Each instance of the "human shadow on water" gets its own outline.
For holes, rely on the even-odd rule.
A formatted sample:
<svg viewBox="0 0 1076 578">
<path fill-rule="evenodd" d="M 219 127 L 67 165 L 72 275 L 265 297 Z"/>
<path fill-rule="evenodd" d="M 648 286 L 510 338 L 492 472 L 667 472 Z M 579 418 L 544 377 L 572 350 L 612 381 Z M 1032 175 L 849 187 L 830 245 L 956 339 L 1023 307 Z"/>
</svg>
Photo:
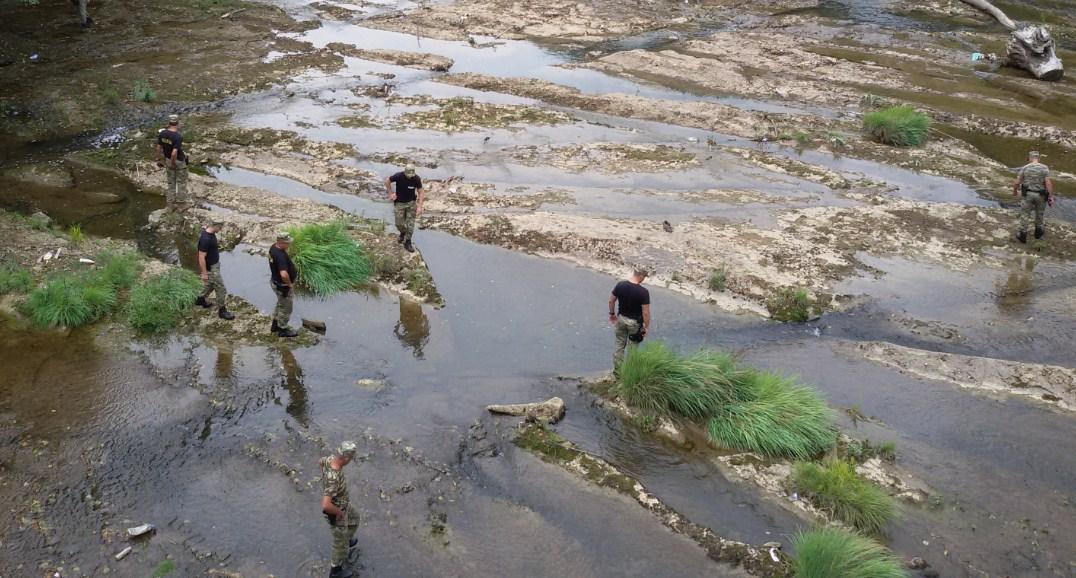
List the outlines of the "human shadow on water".
<svg viewBox="0 0 1076 578">
<path fill-rule="evenodd" d="M 404 298 L 399 299 L 399 319 L 394 328 L 394 334 L 404 346 L 411 349 L 415 358 L 420 359 L 424 357 L 423 349 L 429 340 L 430 330 L 429 320 L 425 314 L 420 303 Z"/>
</svg>

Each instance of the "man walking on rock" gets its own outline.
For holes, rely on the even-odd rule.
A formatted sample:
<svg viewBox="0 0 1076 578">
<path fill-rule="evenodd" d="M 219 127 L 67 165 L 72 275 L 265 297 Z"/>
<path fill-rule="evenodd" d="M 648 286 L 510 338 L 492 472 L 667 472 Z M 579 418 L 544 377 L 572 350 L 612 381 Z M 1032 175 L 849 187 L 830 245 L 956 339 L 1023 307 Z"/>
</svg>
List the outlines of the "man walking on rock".
<svg viewBox="0 0 1076 578">
<path fill-rule="evenodd" d="M 1029 163 L 1020 169 L 1013 186 L 1014 196 L 1023 196 L 1020 221 L 1020 229 L 1016 238 L 1022 243 L 1026 243 L 1030 227 L 1034 224 L 1034 239 L 1040 239 L 1045 235 L 1044 222 L 1044 216 L 1046 205 L 1053 206 L 1055 200 L 1049 168 L 1040 162 L 1040 155 L 1038 151 L 1031 151 L 1028 156 Z"/>
<path fill-rule="evenodd" d="M 608 302 L 609 321 L 615 327 L 614 373 L 618 372 L 620 364 L 623 360 L 629 341 L 635 344 L 639 343 L 648 332 L 650 324 L 650 298 L 649 291 L 641 285 L 647 276 L 647 271 L 640 267 L 636 267 L 631 278 L 618 283 L 614 288 Z M 619 301 L 619 313 L 614 309 Z"/>
<path fill-rule="evenodd" d="M 220 270 L 218 241 L 216 235 L 221 230 L 223 223 L 215 221 L 203 229 L 198 244 L 198 261 L 201 279 L 205 285 L 195 304 L 206 308 L 214 306 L 205 299 L 212 293 L 216 292 L 216 302 L 219 317 L 226 320 L 233 320 L 236 316 L 227 310 L 226 305 L 227 291 Z"/>
<path fill-rule="evenodd" d="M 385 181 L 386 193 L 394 203 L 395 223 L 399 233 L 399 241 L 408 252 L 413 252 L 412 237 L 414 230 L 416 218 L 423 212 L 424 192 L 421 178 L 417 174 L 414 165 L 408 164 L 403 171 L 388 177 Z M 391 187 L 395 182 L 395 190 Z"/>
<path fill-rule="evenodd" d="M 355 442 L 344 441 L 333 456 L 323 458 L 320 462 L 322 469 L 323 495 L 321 502 L 322 511 L 328 520 L 332 535 L 331 564 L 330 578 L 348 578 L 353 575 L 352 570 L 347 566 L 349 551 L 358 541 L 354 538 L 359 522 L 359 515 L 355 508 L 350 504 L 348 486 L 343 470 L 355 457 L 357 449 Z"/>
<path fill-rule="evenodd" d="M 178 115 L 173 114 L 169 116 L 168 127 L 159 131 L 157 141 L 157 164 L 165 168 L 167 177 L 166 199 L 169 210 L 184 210 L 189 207 L 187 157 L 183 149 Z"/>
<path fill-rule="evenodd" d="M 291 338 L 297 336 L 297 332 L 289 327 L 288 323 L 292 314 L 293 304 L 293 290 L 297 275 L 296 269 L 287 251 L 292 241 L 291 235 L 282 233 L 277 236 L 276 242 L 269 250 L 269 263 L 271 274 L 271 284 L 277 299 L 272 322 L 271 331 L 282 338 Z"/>
</svg>

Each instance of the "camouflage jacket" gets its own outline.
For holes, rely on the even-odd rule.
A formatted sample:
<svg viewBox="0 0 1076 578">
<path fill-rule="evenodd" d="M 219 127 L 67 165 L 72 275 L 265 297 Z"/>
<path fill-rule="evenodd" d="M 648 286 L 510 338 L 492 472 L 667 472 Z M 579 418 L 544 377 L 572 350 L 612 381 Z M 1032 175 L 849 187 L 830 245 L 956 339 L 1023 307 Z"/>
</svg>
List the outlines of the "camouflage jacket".
<svg viewBox="0 0 1076 578">
<path fill-rule="evenodd" d="M 323 495 L 329 496 L 333 504 L 342 510 L 348 511 L 350 503 L 347 482 L 343 471 L 333 469 L 331 466 L 332 457 L 325 457 L 320 461 L 323 471 L 322 475 L 323 491 Z"/>
<path fill-rule="evenodd" d="M 1039 163 L 1029 163 L 1020 169 L 1018 174 L 1022 184 L 1028 191 L 1041 192 L 1046 190 L 1045 180 L 1051 175 L 1049 169 L 1046 165 Z"/>
</svg>

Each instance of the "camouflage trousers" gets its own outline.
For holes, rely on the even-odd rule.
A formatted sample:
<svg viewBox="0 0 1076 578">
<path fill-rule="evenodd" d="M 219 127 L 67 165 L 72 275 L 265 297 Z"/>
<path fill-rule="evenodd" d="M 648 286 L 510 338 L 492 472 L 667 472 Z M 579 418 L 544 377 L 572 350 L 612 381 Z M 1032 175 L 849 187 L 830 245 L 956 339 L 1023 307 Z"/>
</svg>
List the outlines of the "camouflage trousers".
<svg viewBox="0 0 1076 578">
<path fill-rule="evenodd" d="M 626 348 L 630 345 L 635 348 L 635 343 L 630 341 L 629 336 L 638 332 L 640 328 L 641 323 L 637 320 L 623 316 L 618 316 L 615 327 L 615 348 L 613 358 L 615 371 L 623 360 Z"/>
<path fill-rule="evenodd" d="M 348 559 L 348 553 L 350 545 L 350 541 L 355 534 L 359 524 L 359 517 L 357 512 L 353 507 L 347 506 L 345 519 L 334 525 L 330 523 L 330 528 L 332 536 L 331 563 L 334 566 L 342 566 Z"/>
<path fill-rule="evenodd" d="M 1040 229 L 1044 227 L 1044 215 L 1047 204 L 1045 197 L 1037 192 L 1031 191 L 1025 195 L 1022 203 L 1020 221 L 1020 230 L 1026 233 L 1032 231 L 1032 227 Z"/>
<path fill-rule="evenodd" d="M 165 161 L 165 167 L 167 178 L 166 200 L 169 206 L 179 204 L 185 204 L 190 202 L 190 197 L 188 193 L 188 171 L 186 162 L 180 161 L 176 161 L 176 168 L 172 169 L 170 161 Z"/>
<path fill-rule="evenodd" d="M 225 307 L 227 295 L 227 291 L 220 270 L 220 264 L 216 263 L 208 268 L 208 278 L 204 283 L 203 291 L 200 296 L 204 299 L 214 292 L 216 293 L 216 305 L 219 307 Z"/>
<path fill-rule="evenodd" d="M 401 236 L 403 241 L 410 241 L 414 232 L 416 217 L 416 202 L 412 201 L 405 203 L 395 203 L 394 207 L 395 217 L 395 225 Z"/>
<path fill-rule="evenodd" d="M 288 323 L 292 314 L 293 306 L 293 301 L 292 288 L 283 286 L 279 286 L 275 283 L 271 283 L 273 290 L 277 298 L 277 302 L 274 311 L 273 318 L 276 322 L 279 329 L 289 329 Z"/>
</svg>

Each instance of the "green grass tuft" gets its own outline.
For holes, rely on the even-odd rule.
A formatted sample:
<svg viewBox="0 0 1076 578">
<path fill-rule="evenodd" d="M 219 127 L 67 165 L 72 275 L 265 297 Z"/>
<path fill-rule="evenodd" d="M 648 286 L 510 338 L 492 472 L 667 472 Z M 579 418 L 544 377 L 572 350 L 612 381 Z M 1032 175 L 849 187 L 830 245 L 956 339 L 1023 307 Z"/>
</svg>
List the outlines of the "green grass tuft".
<svg viewBox="0 0 1076 578">
<path fill-rule="evenodd" d="M 876 140 L 884 144 L 899 146 L 918 146 L 926 142 L 931 122 L 930 117 L 908 106 L 897 106 L 870 113 L 864 116 L 864 129 Z"/>
<path fill-rule="evenodd" d="M 130 95 L 130 98 L 135 101 L 150 103 L 155 101 L 157 97 L 155 90 L 144 80 L 137 80 L 133 85 Z"/>
<path fill-rule="evenodd" d="M 289 253 L 297 268 L 300 288 L 322 297 L 351 289 L 368 280 L 372 272 L 372 265 L 363 248 L 351 238 L 343 221 L 327 224 L 312 224 L 290 228 L 289 232 L 293 238 Z"/>
<path fill-rule="evenodd" d="M 711 291 L 720 292 L 724 292 L 727 284 L 727 266 L 723 264 L 712 272 L 708 282 L 708 286 Z"/>
<path fill-rule="evenodd" d="M 832 459 L 821 464 L 808 462 L 799 462 L 794 465 L 791 481 L 794 489 L 823 511 L 829 512 L 833 517 L 867 534 L 882 534 L 895 515 L 896 507 L 893 499 L 880 488 L 857 474 L 854 464 L 846 460 Z"/>
<path fill-rule="evenodd" d="M 33 278 L 28 270 L 14 263 L 7 263 L 0 267 L 0 295 L 11 293 L 24 293 L 32 289 L 34 285 Z"/>
<path fill-rule="evenodd" d="M 852 460 L 858 463 L 862 463 L 868 460 L 876 457 L 882 460 L 893 462 L 896 458 L 896 443 L 891 441 L 875 444 L 868 440 L 851 439 L 843 449 L 843 455 Z"/>
<path fill-rule="evenodd" d="M 75 246 L 81 245 L 85 238 L 81 227 L 78 223 L 73 225 L 69 226 L 67 233 L 70 240 Z"/>
<path fill-rule="evenodd" d="M 766 301 L 766 307 L 774 320 L 786 322 L 807 322 L 811 316 L 811 303 L 810 296 L 806 289 L 794 289 L 785 287 L 781 289 Z"/>
<path fill-rule="evenodd" d="M 836 439 L 832 412 L 815 390 L 795 383 L 792 379 L 770 372 L 750 371 L 743 374 L 738 380 L 739 401 L 725 407 L 707 422 L 707 432 L 711 441 L 727 447 L 750 450 L 767 456 L 808 459 L 825 452 L 834 446 Z"/>
<path fill-rule="evenodd" d="M 130 251 L 122 251 L 116 252 L 106 251 L 96 256 L 96 260 L 99 268 L 97 274 L 101 282 L 117 289 L 128 289 L 133 286 L 141 270 L 141 265 L 137 254 Z"/>
<path fill-rule="evenodd" d="M 758 452 L 765 455 L 809 459 L 833 447 L 835 440 L 832 412 L 815 391 L 776 374 L 738 367 L 731 355 L 721 352 L 704 350 L 686 357 L 676 354 L 660 343 L 651 344 L 630 350 L 618 370 L 618 378 L 613 393 L 644 413 L 682 417 L 704 425 L 711 441 L 729 448 Z"/>
<path fill-rule="evenodd" d="M 170 574 L 175 571 L 175 563 L 170 559 L 166 559 L 157 565 L 151 574 L 151 578 L 162 578 Z"/>
<path fill-rule="evenodd" d="M 181 269 L 174 269 L 144 281 L 131 290 L 128 311 L 129 322 L 137 330 L 144 333 L 160 333 L 176 327 L 184 316 L 189 313 L 202 288 L 202 283 L 198 276 L 192 272 Z"/>
<path fill-rule="evenodd" d="M 40 327 L 76 327 L 92 322 L 110 310 L 116 303 L 115 290 L 109 285 L 101 283 L 95 275 L 80 275 L 62 274 L 53 277 L 46 281 L 45 285 L 33 291 L 25 303 L 26 310 L 33 323 Z"/>
<path fill-rule="evenodd" d="M 794 575 L 798 578 L 907 578 L 899 562 L 885 547 L 870 539 L 848 531 L 835 528 L 827 528 L 799 534 L 794 540 L 794 547 L 798 555 L 793 562 Z"/>
</svg>

